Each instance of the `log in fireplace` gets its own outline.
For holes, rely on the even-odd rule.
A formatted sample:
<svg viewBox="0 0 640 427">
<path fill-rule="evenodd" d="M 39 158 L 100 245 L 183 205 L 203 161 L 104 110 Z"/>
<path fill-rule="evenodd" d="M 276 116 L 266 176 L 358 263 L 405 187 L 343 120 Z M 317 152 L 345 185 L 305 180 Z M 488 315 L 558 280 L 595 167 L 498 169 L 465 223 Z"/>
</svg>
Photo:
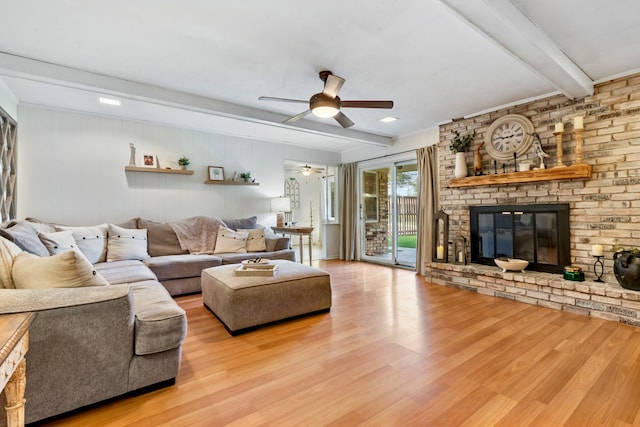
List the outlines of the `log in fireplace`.
<svg viewBox="0 0 640 427">
<path fill-rule="evenodd" d="M 470 206 L 470 226 L 471 262 L 495 266 L 493 260 L 498 257 L 505 257 L 529 260 L 528 270 L 556 273 L 563 273 L 563 267 L 570 264 L 569 204 L 536 204 L 530 205 Z"/>
</svg>

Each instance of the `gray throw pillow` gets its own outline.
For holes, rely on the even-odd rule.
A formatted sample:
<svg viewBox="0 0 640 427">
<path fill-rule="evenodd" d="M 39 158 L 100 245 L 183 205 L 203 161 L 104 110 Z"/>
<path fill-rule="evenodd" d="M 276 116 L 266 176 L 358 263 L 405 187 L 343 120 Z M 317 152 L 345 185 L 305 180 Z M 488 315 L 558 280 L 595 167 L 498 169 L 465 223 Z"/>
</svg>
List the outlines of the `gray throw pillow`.
<svg viewBox="0 0 640 427">
<path fill-rule="evenodd" d="M 182 254 L 188 254 L 189 250 L 182 250 L 176 234 L 169 224 L 156 222 L 140 218 L 138 221 L 138 227 L 142 229 L 147 229 L 148 248 L 148 252 L 151 257 Z"/>
<path fill-rule="evenodd" d="M 12 241 L 23 250 L 38 256 L 47 257 L 50 255 L 46 247 L 40 240 L 38 237 L 38 233 L 35 227 L 28 222 L 24 221 L 20 221 L 9 228 L 0 230 L 0 234 L 4 237 Z"/>
<path fill-rule="evenodd" d="M 253 229 L 258 228 L 257 221 L 257 217 L 253 215 L 253 217 L 237 219 L 224 219 L 222 220 L 226 225 L 229 228 L 233 230 L 244 229 Z"/>
</svg>

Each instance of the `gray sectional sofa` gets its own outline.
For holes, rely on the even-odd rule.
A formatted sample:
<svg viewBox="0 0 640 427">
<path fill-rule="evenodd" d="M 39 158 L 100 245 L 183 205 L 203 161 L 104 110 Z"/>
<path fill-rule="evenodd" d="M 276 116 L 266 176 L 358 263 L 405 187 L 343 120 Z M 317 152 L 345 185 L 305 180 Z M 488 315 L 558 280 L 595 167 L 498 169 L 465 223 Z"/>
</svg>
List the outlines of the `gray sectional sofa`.
<svg viewBox="0 0 640 427">
<path fill-rule="evenodd" d="M 146 230 L 148 257 L 142 260 L 126 259 L 91 264 L 86 260 L 82 262 L 90 266 L 91 282 L 97 278 L 107 282 L 94 286 L 38 288 L 37 283 L 27 283 L 25 288 L 16 289 L 1 282 L 12 279 L 0 272 L 0 315 L 28 311 L 38 313 L 29 331 L 29 350 L 27 355 L 26 422 L 31 423 L 134 391 L 171 384 L 179 372 L 183 342 L 187 333 L 187 315 L 171 296 L 201 291 L 200 274 L 202 269 L 256 257 L 295 260 L 295 252 L 289 249 L 288 239 L 273 236 L 266 239 L 266 251 L 254 252 L 192 255 L 181 248 L 168 225 L 138 218 L 119 225 L 125 229 Z M 26 253 L 29 243 L 37 245 L 29 233 L 47 230 L 51 225 L 33 220 L 7 224 L 0 231 L 0 265 L 17 267 L 18 261 L 38 264 L 42 259 Z M 224 221 L 229 228 L 258 228 L 254 218 Z M 75 253 L 64 252 L 50 257 L 83 258 Z M 0 426 L 5 424 L 4 401 L 0 405 Z M 34 281 L 38 281 L 38 268 L 27 269 L 26 278 L 33 271 Z M 24 271 L 20 280 L 25 281 Z"/>
</svg>

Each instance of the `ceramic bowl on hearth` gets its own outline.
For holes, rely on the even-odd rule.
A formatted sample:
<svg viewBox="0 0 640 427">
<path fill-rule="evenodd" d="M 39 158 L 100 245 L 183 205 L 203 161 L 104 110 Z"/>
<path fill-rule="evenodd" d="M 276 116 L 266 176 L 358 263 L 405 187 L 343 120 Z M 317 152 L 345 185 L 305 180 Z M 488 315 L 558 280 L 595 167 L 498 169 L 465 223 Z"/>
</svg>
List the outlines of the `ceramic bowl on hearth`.
<svg viewBox="0 0 640 427">
<path fill-rule="evenodd" d="M 503 270 L 503 272 L 512 271 L 520 271 L 524 273 L 525 268 L 529 265 L 529 261 L 520 259 L 501 258 L 494 259 L 495 264 Z"/>
</svg>

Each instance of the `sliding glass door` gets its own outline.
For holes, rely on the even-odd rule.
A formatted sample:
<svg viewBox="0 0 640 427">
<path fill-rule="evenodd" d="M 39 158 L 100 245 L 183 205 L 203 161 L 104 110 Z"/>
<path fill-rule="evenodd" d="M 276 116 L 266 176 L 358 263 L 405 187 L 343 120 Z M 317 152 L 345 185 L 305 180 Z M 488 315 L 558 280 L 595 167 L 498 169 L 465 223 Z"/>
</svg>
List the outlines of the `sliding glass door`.
<svg viewBox="0 0 640 427">
<path fill-rule="evenodd" d="M 362 259 L 369 261 L 415 268 L 416 259 L 417 223 L 417 188 L 418 184 L 417 165 L 415 160 L 406 161 L 366 168 L 361 170 L 361 190 L 362 252 Z"/>
</svg>

